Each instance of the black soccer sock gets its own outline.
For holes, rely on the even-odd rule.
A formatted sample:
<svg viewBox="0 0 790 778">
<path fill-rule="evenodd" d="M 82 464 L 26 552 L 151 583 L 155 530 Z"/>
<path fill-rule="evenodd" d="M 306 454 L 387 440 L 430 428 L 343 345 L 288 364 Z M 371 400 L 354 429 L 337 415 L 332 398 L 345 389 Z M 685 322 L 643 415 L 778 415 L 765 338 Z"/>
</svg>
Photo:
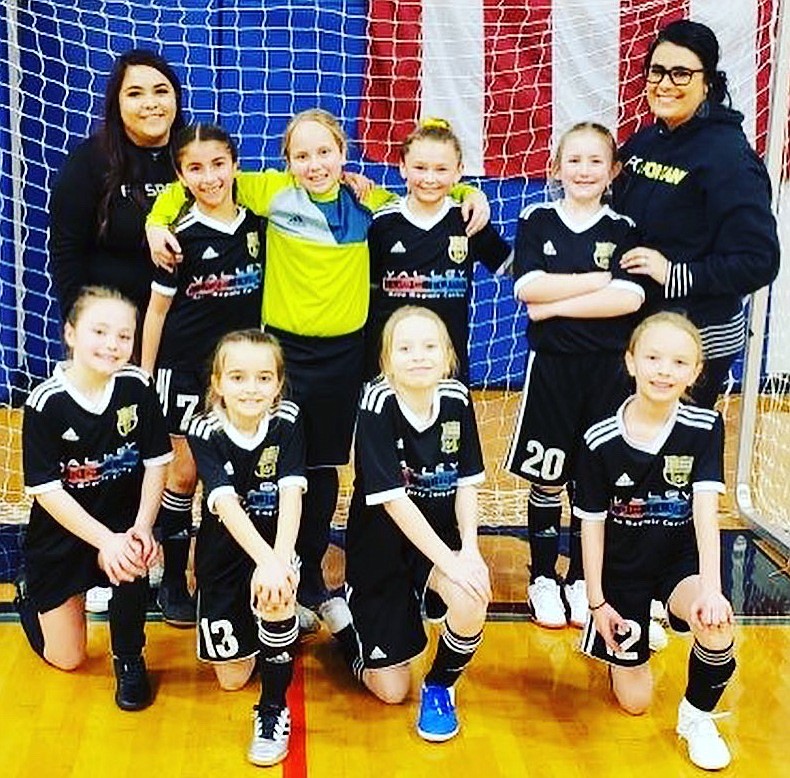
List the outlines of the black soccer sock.
<svg viewBox="0 0 790 778">
<path fill-rule="evenodd" d="M 45 641 L 39 618 L 38 610 L 36 606 L 27 594 L 25 578 L 20 578 L 16 583 L 17 591 L 14 601 L 14 606 L 18 613 L 23 631 L 31 647 L 36 654 L 43 658 Z"/>
<path fill-rule="evenodd" d="M 551 579 L 556 577 L 556 565 L 559 548 L 559 533 L 562 507 L 560 493 L 550 493 L 533 483 L 528 500 L 528 516 L 529 542 L 531 558 L 530 575 L 530 582 L 534 582 L 537 577 L 544 576 Z"/>
<path fill-rule="evenodd" d="M 581 519 L 575 515 L 571 514 L 569 533 L 569 565 L 565 580 L 566 585 L 570 585 L 577 581 L 584 578 L 582 558 L 581 533 Z"/>
<path fill-rule="evenodd" d="M 259 670 L 262 688 L 259 704 L 282 707 L 286 705 L 286 693 L 293 677 L 293 664 L 299 633 L 297 616 L 280 621 L 269 621 L 256 617 L 260 647 Z"/>
<path fill-rule="evenodd" d="M 112 596 L 108 604 L 108 613 L 112 652 L 115 657 L 140 655 L 145 644 L 145 621 L 148 596 L 148 581 L 146 577 L 140 577 L 131 582 L 125 582 L 112 587 Z"/>
<path fill-rule="evenodd" d="M 165 489 L 157 520 L 158 529 L 160 533 L 164 557 L 163 583 L 170 587 L 186 587 L 185 575 L 189 556 L 192 521 L 192 505 L 194 494 L 181 494 Z"/>
<path fill-rule="evenodd" d="M 690 654 L 688 668 L 688 679 L 685 695 L 686 700 L 697 709 L 708 712 L 714 710 L 725 689 L 728 682 L 734 672 L 736 665 L 734 654 L 734 647 L 732 642 L 727 648 L 720 650 L 703 647 L 695 640 Z"/>
<path fill-rule="evenodd" d="M 361 672 L 361 645 L 358 634 L 354 625 L 353 621 L 340 631 L 333 633 L 333 637 L 337 640 L 340 647 L 341 653 L 345 662 L 355 676 L 359 677 Z"/>
<path fill-rule="evenodd" d="M 432 665 L 425 678 L 425 685 L 438 685 L 448 687 L 453 686 L 460 676 L 464 669 L 471 660 L 482 641 L 482 630 L 474 636 L 461 636 L 452 631 L 446 621 L 438 641 L 436 654 Z"/>
<path fill-rule="evenodd" d="M 296 551 L 301 561 L 300 578 L 297 595 L 298 602 L 305 606 L 314 608 L 327 599 L 328 594 L 323 575 L 322 562 L 329 544 L 330 524 L 336 508 L 339 490 L 339 480 L 337 468 L 332 467 L 312 468 L 307 470 L 308 489 L 304 496 L 302 514 L 296 546 Z"/>
</svg>

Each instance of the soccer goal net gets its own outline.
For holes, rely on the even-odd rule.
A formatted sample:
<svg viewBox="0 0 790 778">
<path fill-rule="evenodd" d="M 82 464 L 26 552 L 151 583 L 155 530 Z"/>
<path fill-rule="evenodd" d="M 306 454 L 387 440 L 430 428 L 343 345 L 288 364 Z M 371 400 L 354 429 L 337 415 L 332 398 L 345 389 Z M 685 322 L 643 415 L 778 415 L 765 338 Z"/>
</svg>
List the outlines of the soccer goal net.
<svg viewBox="0 0 790 778">
<path fill-rule="evenodd" d="M 609 126 L 621 141 L 649 119 L 641 74 L 643 56 L 659 28 L 675 18 L 689 17 L 709 24 L 719 36 L 735 106 L 745 114 L 746 132 L 761 155 L 769 148 L 769 127 L 784 134 L 788 114 L 771 124 L 772 86 L 775 82 L 780 0 L 370 0 L 152 0 L 57 2 L 47 0 L 4 0 L 0 13 L 0 143 L 2 147 L 0 191 L 0 520 L 26 516 L 20 465 L 20 408 L 29 390 L 50 373 L 62 353 L 59 313 L 53 296 L 46 251 L 49 193 L 67 153 L 99 125 L 106 81 L 116 55 L 132 47 L 149 47 L 163 54 L 183 80 L 188 118 L 222 123 L 238 141 L 242 167 L 281 166 L 280 143 L 287 120 L 296 112 L 317 105 L 338 115 L 352 140 L 348 166 L 398 191 L 404 190 L 396 164 L 399 144 L 422 115 L 448 118 L 462 140 L 467 176 L 490 196 L 494 223 L 511 242 L 520 210 L 531 201 L 547 197 L 546 174 L 554 138 L 575 121 L 591 119 Z M 484 524 L 523 525 L 526 509 L 526 485 L 502 470 L 523 377 L 527 344 L 525 314 L 513 300 L 512 279 L 477 269 L 471 333 L 471 371 L 489 476 L 483 500 Z M 787 379 L 790 348 L 779 340 L 788 304 L 787 278 L 775 289 L 758 372 L 761 418 L 754 433 L 762 448 L 755 458 L 755 480 L 774 482 L 765 508 L 787 525 L 787 496 L 788 434 Z M 766 397 L 772 398 L 769 412 L 761 413 Z"/>
</svg>

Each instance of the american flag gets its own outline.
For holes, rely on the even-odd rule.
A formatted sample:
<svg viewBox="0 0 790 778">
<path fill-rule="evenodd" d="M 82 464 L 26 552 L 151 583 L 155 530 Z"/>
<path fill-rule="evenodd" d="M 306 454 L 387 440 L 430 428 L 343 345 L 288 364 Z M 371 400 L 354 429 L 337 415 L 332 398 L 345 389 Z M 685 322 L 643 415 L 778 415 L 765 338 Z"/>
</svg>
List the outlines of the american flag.
<svg viewBox="0 0 790 778">
<path fill-rule="evenodd" d="M 680 17 L 707 23 L 717 34 L 722 52 L 721 66 L 728 74 L 734 106 L 745 114 L 744 129 L 762 154 L 767 130 L 772 51 L 770 24 L 778 0 L 460 0 L 371 0 L 369 8 L 369 44 L 365 86 L 358 130 L 366 157 L 397 164 L 399 145 L 422 116 L 440 116 L 449 120 L 462 142 L 467 175 L 545 177 L 553 140 L 576 121 L 595 120 L 611 128 L 621 142 L 649 117 L 643 98 L 642 62 L 659 28 Z"/>
</svg>

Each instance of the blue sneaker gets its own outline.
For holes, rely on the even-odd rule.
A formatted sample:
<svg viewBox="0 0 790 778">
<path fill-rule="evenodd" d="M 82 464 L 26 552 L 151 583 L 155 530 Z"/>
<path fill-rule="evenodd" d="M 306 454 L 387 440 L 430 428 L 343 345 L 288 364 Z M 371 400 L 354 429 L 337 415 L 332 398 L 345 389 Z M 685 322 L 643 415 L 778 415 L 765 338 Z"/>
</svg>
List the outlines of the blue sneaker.
<svg viewBox="0 0 790 778">
<path fill-rule="evenodd" d="M 456 735 L 459 729 L 459 725 L 455 709 L 455 691 L 453 687 L 448 688 L 440 685 L 423 685 L 421 691 L 419 717 L 417 723 L 417 732 L 424 740 L 432 742 L 442 742 L 450 739 Z"/>
</svg>

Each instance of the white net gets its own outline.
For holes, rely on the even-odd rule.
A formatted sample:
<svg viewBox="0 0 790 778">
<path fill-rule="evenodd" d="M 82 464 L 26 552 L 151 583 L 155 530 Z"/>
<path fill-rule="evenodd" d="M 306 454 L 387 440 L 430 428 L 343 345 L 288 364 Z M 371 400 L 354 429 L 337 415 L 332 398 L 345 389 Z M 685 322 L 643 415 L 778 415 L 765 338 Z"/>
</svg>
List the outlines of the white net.
<svg viewBox="0 0 790 778">
<path fill-rule="evenodd" d="M 3 150 L 0 189 L 0 323 L 0 518 L 25 516 L 19 452 L 19 407 L 31 387 L 47 375 L 61 354 L 60 325 L 47 270 L 46 244 L 48 193 L 67 152 L 98 126 L 107 75 L 117 54 L 132 47 L 149 47 L 162 53 L 184 81 L 186 114 L 193 120 L 218 121 L 239 141 L 242 167 L 280 166 L 279 147 L 285 124 L 294 112 L 318 105 L 339 116 L 353 141 L 349 166 L 399 191 L 403 186 L 394 163 L 399 143 L 421 115 L 445 115 L 463 140 L 467 171 L 492 200 L 494 222 L 512 242 L 518 213 L 533 198 L 542 198 L 552 138 L 576 120 L 591 119 L 608 124 L 622 141 L 647 117 L 640 74 L 643 55 L 660 26 L 685 15 L 712 25 L 720 39 L 735 105 L 746 114 L 746 130 L 761 153 L 765 148 L 778 0 L 520 0 L 154 0 L 61 2 L 4 0 L 0 18 L 0 144 Z M 490 525 L 523 525 L 526 499 L 525 484 L 502 472 L 527 351 L 525 318 L 512 299 L 512 280 L 477 272 L 470 355 L 489 476 L 484 502 L 484 522 Z"/>
</svg>

